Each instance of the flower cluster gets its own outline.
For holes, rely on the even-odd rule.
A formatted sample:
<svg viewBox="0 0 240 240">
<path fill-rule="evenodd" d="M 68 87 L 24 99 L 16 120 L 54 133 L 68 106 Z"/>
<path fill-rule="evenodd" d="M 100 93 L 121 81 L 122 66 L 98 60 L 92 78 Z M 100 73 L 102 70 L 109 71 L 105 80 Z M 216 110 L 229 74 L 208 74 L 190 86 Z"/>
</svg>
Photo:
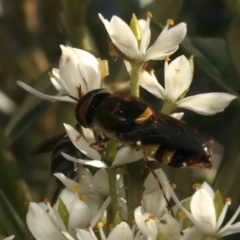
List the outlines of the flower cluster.
<svg viewBox="0 0 240 240">
<path fill-rule="evenodd" d="M 110 240 L 114 239 L 169 240 L 216 239 L 233 233 L 240 232 L 240 222 L 233 224 L 240 211 L 240 207 L 229 222 L 221 228 L 230 201 L 229 198 L 224 206 L 220 193 L 215 191 L 206 183 L 197 186 L 193 196 L 179 202 L 164 172 L 160 169 L 151 170 L 152 174 L 144 174 L 146 167 L 141 168 L 140 173 L 129 170 L 128 166 L 146 157 L 140 141 L 129 144 L 125 142 L 116 142 L 116 138 L 110 139 L 103 137 L 103 141 L 95 148 L 96 138 L 96 130 L 100 136 L 105 135 L 97 128 L 93 130 L 82 127 L 80 132 L 68 124 L 64 124 L 67 136 L 73 144 L 81 153 L 81 159 L 62 152 L 66 160 L 79 164 L 78 182 L 68 178 L 62 173 L 53 174 L 65 187 L 60 194 L 56 203 L 52 206 L 50 201 L 46 199 L 40 203 L 30 203 L 27 215 L 27 225 L 35 239 L 68 240 L 93 239 Z M 185 98 L 193 78 L 192 58 L 188 59 L 183 55 L 170 62 L 168 57 L 175 52 L 186 34 L 186 24 L 182 23 L 170 28 L 173 24 L 173 20 L 168 20 L 167 24 L 153 45 L 149 46 L 151 37 L 150 24 L 151 14 L 147 13 L 147 20 L 138 20 L 134 14 L 129 26 L 117 16 L 113 16 L 109 22 L 99 13 L 99 18 L 103 23 L 117 52 L 123 55 L 125 59 L 125 65 L 132 79 L 131 84 L 132 93 L 137 96 L 139 84 L 153 95 L 163 100 L 163 113 L 181 119 L 184 113 L 173 113 L 176 108 L 184 108 L 203 115 L 210 115 L 223 111 L 236 96 L 226 93 L 205 93 Z M 86 51 L 70 47 L 61 46 L 62 52 L 59 69 L 53 69 L 50 75 L 51 82 L 58 92 L 56 96 L 47 95 L 36 90 L 22 82 L 18 82 L 19 86 L 41 98 L 48 100 L 71 102 L 77 104 L 81 98 L 93 90 L 101 88 L 103 77 L 107 75 L 106 70 L 106 62 L 101 61 Z M 165 60 L 165 87 L 161 86 L 155 76 L 153 71 L 145 71 L 146 62 L 151 60 Z M 144 122 L 146 117 L 151 116 L 152 112 L 150 110 L 139 116 L 141 117 L 135 121 Z M 133 189 L 131 181 L 139 183 L 136 196 L 131 194 Z M 176 205 L 170 208 L 169 199 L 174 201 Z M 148 162 L 146 168 L 151 168 Z M 5 239 L 13 239 L 13 236 Z M 86 112 L 85 107 L 82 111 Z"/>
</svg>

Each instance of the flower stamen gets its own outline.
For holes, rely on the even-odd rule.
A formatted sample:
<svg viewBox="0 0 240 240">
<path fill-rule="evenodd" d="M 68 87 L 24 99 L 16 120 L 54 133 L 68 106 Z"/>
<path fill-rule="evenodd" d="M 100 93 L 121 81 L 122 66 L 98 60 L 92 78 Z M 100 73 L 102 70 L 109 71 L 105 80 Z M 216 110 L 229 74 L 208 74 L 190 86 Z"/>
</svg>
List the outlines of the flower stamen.
<svg viewBox="0 0 240 240">
<path fill-rule="evenodd" d="M 87 196 L 84 194 L 80 194 L 79 197 L 79 199 L 86 202 L 88 200 L 88 196 Z"/>
<path fill-rule="evenodd" d="M 192 188 L 197 190 L 197 189 L 201 188 L 201 184 L 197 183 L 196 183 L 192 185 Z"/>
<path fill-rule="evenodd" d="M 74 192 L 78 192 L 80 189 L 80 184 L 78 184 L 74 186 L 73 185 L 72 190 Z"/>
<path fill-rule="evenodd" d="M 103 227 L 104 225 L 105 224 L 101 221 L 100 220 L 97 224 L 97 228 L 99 229 Z"/>
<path fill-rule="evenodd" d="M 148 19 L 149 18 L 152 18 L 153 17 L 152 13 L 148 11 L 146 15 Z"/>
<path fill-rule="evenodd" d="M 171 26 L 175 25 L 174 24 L 174 20 L 170 19 L 167 19 L 167 24 Z"/>
<path fill-rule="evenodd" d="M 227 198 L 226 201 L 229 205 L 231 204 L 232 200 L 231 198 Z"/>
<path fill-rule="evenodd" d="M 187 218 L 187 216 L 183 211 L 179 211 L 178 214 L 179 217 L 183 219 L 183 220 Z"/>
</svg>

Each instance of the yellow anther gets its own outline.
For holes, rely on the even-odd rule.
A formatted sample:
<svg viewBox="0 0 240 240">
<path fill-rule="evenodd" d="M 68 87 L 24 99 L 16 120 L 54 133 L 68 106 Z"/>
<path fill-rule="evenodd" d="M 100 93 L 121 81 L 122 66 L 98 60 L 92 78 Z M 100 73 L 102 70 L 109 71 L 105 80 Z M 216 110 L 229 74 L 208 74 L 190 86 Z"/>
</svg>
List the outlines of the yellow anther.
<svg viewBox="0 0 240 240">
<path fill-rule="evenodd" d="M 177 185 L 175 183 L 171 183 L 171 186 L 173 190 L 176 189 Z"/>
<path fill-rule="evenodd" d="M 75 142 L 78 142 L 80 140 L 81 136 L 82 135 L 77 135 L 75 139 Z"/>
<path fill-rule="evenodd" d="M 80 200 L 85 201 L 85 203 L 88 199 L 88 197 L 86 195 L 82 194 L 79 195 Z"/>
<path fill-rule="evenodd" d="M 148 218 L 151 220 L 155 220 L 156 218 L 156 216 L 152 215 L 151 214 Z"/>
<path fill-rule="evenodd" d="M 78 192 L 80 189 L 80 184 L 76 184 L 78 185 L 73 186 L 72 191 L 74 192 Z"/>
<path fill-rule="evenodd" d="M 54 78 L 54 74 L 52 72 L 48 72 L 48 74 L 50 78 Z"/>
<path fill-rule="evenodd" d="M 135 219 L 131 222 L 134 224 L 136 224 L 136 220 Z"/>
<path fill-rule="evenodd" d="M 44 198 L 44 203 L 46 204 L 50 203 L 50 200 L 48 198 Z"/>
<path fill-rule="evenodd" d="M 174 26 L 174 20 L 170 19 L 167 19 L 167 24 L 172 26 L 173 24 Z"/>
<path fill-rule="evenodd" d="M 105 224 L 101 221 L 100 220 L 97 224 L 97 228 L 102 228 L 104 225 Z"/>
<path fill-rule="evenodd" d="M 199 189 L 201 186 L 201 184 L 197 183 L 196 183 L 192 185 L 192 188 L 195 189 Z"/>
<path fill-rule="evenodd" d="M 109 228 L 112 229 L 113 229 L 114 225 L 113 224 L 109 224 Z"/>
<path fill-rule="evenodd" d="M 155 220 L 157 218 L 153 215 L 149 215 L 148 218 L 145 219 L 145 222 L 147 222 L 151 220 Z"/>
<path fill-rule="evenodd" d="M 227 198 L 226 201 L 229 205 L 231 204 L 232 200 L 231 198 Z"/>
<path fill-rule="evenodd" d="M 187 216 L 184 212 L 180 211 L 179 210 L 178 215 L 179 217 L 183 219 L 186 219 L 187 217 Z"/>
<path fill-rule="evenodd" d="M 182 69 L 176 68 L 175 67 L 175 71 L 178 72 Z"/>
<path fill-rule="evenodd" d="M 169 56 L 166 56 L 165 59 L 165 61 L 170 61 L 170 60 Z"/>
<path fill-rule="evenodd" d="M 152 18 L 153 16 L 151 12 L 147 12 L 146 16 L 147 14 L 147 18 Z"/>
<path fill-rule="evenodd" d="M 161 224 L 167 224 L 167 221 L 163 219 L 159 221 Z"/>
</svg>

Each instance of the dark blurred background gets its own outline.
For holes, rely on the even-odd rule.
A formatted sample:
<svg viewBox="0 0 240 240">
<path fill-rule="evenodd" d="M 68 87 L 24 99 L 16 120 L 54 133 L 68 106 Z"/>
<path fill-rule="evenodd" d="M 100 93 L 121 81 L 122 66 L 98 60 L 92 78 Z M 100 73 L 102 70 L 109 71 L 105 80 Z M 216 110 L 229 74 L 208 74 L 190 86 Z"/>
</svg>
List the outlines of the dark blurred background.
<svg viewBox="0 0 240 240">
<path fill-rule="evenodd" d="M 106 78 L 106 83 L 121 82 L 129 79 L 121 59 L 114 62 L 108 54 L 108 36 L 97 14 L 101 13 L 105 18 L 110 19 L 112 15 L 117 15 L 129 23 L 133 12 L 140 18 L 145 18 L 146 12 L 150 11 L 153 15 L 151 26 L 152 32 L 152 41 L 154 41 L 168 18 L 172 18 L 177 23 L 183 21 L 187 23 L 188 36 L 171 59 L 185 53 L 187 57 L 194 55 L 195 64 L 194 79 L 188 95 L 200 93 L 222 91 L 239 96 L 224 112 L 211 116 L 201 116 L 186 110 L 183 120 L 197 127 L 211 136 L 224 147 L 224 151 L 217 149 L 213 169 L 209 170 L 173 169 L 163 167 L 171 181 L 177 183 L 177 194 L 181 200 L 194 192 L 191 188 L 192 183 L 207 181 L 216 189 L 221 191 L 223 199 L 232 198 L 232 203 L 229 213 L 230 217 L 240 203 L 239 175 L 240 167 L 240 107 L 239 103 L 240 85 L 240 20 L 239 16 L 240 4 L 238 0 L 171 0 L 167 1 L 161 0 L 150 1 L 138 0 L 50 0 L 0 0 L 0 149 L 0 232 L 5 236 L 15 234 L 23 239 L 28 239 L 28 233 L 21 233 L 19 226 L 25 227 L 21 223 L 11 218 L 10 214 L 18 214 L 21 220 L 25 218 L 29 199 L 39 202 L 52 191 L 49 187 L 50 175 L 49 170 L 50 154 L 34 157 L 29 155 L 31 150 L 38 143 L 51 136 L 64 131 L 63 123 L 75 124 L 74 111 L 75 106 L 68 103 L 52 103 L 38 99 L 17 86 L 15 81 L 20 80 L 44 92 L 54 94 L 55 92 L 49 80 L 48 72 L 54 67 L 58 68 L 58 61 L 61 54 L 59 44 L 68 45 L 90 51 L 96 56 L 109 61 L 110 75 Z M 141 96 L 153 106 L 160 110 L 162 103 L 141 88 Z M 149 62 L 149 68 L 153 67 L 159 80 L 163 83 L 163 62 Z M 224 239 L 240 239 L 240 235 L 233 235 Z M 12 203 L 13 208 L 5 208 L 8 200 Z"/>
</svg>

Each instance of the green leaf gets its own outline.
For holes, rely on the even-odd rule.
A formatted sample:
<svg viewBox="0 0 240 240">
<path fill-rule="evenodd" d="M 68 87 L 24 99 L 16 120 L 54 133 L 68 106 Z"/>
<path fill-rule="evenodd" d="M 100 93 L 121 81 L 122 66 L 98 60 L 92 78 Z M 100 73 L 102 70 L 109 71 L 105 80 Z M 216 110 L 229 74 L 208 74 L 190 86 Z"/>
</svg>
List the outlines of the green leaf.
<svg viewBox="0 0 240 240">
<path fill-rule="evenodd" d="M 221 213 L 224 206 L 224 205 L 221 194 L 219 190 L 218 189 L 215 193 L 214 202 L 214 204 L 216 212 L 217 219 L 218 219 Z"/>
<path fill-rule="evenodd" d="M 236 70 L 238 72 L 238 76 L 240 76 L 240 36 L 240 15 L 237 15 L 231 22 L 228 30 L 227 39 L 227 45 L 229 53 L 230 56 L 232 60 Z M 237 80 L 240 81 L 240 79 Z"/>
<path fill-rule="evenodd" d="M 68 229 L 69 215 L 69 214 L 68 210 L 66 206 L 62 200 L 63 199 L 59 198 L 58 211 L 59 214 L 63 222 L 67 229 Z"/>
</svg>

